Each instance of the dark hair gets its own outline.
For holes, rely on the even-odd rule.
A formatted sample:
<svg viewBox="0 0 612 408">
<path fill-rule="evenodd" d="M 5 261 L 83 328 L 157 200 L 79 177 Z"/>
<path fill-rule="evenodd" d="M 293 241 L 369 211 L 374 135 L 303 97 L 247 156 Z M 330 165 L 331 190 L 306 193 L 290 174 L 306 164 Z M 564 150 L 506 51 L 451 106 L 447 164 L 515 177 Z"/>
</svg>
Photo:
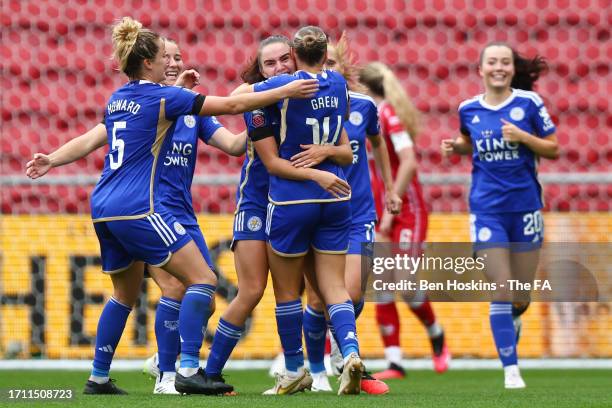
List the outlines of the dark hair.
<svg viewBox="0 0 612 408">
<path fill-rule="evenodd" d="M 283 43 L 291 47 L 291 42 L 287 37 L 280 35 L 274 35 L 268 37 L 261 41 L 258 47 L 256 58 L 251 58 L 241 73 L 240 77 L 245 83 L 252 84 L 263 81 L 266 79 L 262 74 L 261 57 L 261 53 L 264 47 L 271 44 L 278 43 Z"/>
<path fill-rule="evenodd" d="M 123 17 L 118 23 L 113 26 L 112 36 L 113 44 L 113 52 L 115 57 L 119 63 L 120 70 L 126 74 L 129 78 L 136 78 L 140 71 L 144 59 L 154 59 L 159 49 L 157 42 L 161 37 L 156 33 L 148 29 L 143 28 L 141 23 L 129 17 Z"/>
<path fill-rule="evenodd" d="M 548 66 L 543 56 L 537 55 L 531 59 L 524 57 L 508 44 L 504 42 L 491 42 L 484 47 L 480 54 L 479 61 L 479 66 L 482 66 L 485 51 L 490 47 L 495 46 L 501 46 L 506 47 L 511 50 L 512 54 L 515 73 L 510 86 L 512 88 L 532 91 L 534 83 L 537 81 L 541 73 L 545 73 L 548 69 Z"/>
<path fill-rule="evenodd" d="M 313 66 L 321 63 L 324 56 L 327 50 L 328 38 L 321 28 L 314 26 L 307 26 L 301 28 L 295 35 L 292 44 L 298 58 L 309 66 Z"/>
</svg>

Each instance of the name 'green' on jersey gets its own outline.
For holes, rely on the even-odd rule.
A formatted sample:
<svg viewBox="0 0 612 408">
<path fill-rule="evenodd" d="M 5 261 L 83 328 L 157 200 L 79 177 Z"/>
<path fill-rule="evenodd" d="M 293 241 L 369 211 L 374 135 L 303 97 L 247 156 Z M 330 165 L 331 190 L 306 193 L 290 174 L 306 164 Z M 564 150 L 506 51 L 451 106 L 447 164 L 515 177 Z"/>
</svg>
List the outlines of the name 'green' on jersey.
<svg viewBox="0 0 612 408">
<path fill-rule="evenodd" d="M 284 159 L 289 160 L 296 154 L 303 151 L 301 145 L 318 144 L 322 145 L 327 144 L 337 145 L 341 134 L 348 111 L 348 92 L 345 79 L 337 72 L 325 70 L 315 75 L 304 71 L 298 71 L 292 75 L 280 75 L 254 85 L 255 91 L 263 91 L 276 88 L 296 80 L 317 78 L 320 88 L 314 97 L 302 99 L 283 99 L 277 105 L 280 112 L 280 133 L 279 156 Z M 273 204 L 280 205 L 315 202 L 328 202 L 349 200 L 351 196 L 337 198 L 322 188 L 315 181 L 290 180 L 271 175 L 270 180 L 269 199 Z M 344 173 L 341 167 L 330 160 L 326 160 L 314 167 L 320 170 L 329 171 L 341 179 L 346 180 Z"/>
<path fill-rule="evenodd" d="M 102 174 L 91 196 L 91 211 L 94 222 L 142 218 L 154 212 L 155 203 L 159 200 L 158 186 L 163 162 L 160 158 L 160 152 L 168 151 L 175 127 L 175 121 L 180 116 L 198 113 L 204 101 L 204 96 L 187 89 L 171 86 L 166 86 L 142 80 L 128 82 L 112 94 L 107 106 L 104 122 L 107 130 L 109 149 Z"/>
<path fill-rule="evenodd" d="M 484 100 L 484 95 L 480 95 L 465 101 L 459 105 L 461 133 L 470 137 L 473 150 L 472 184 L 470 194 L 470 212 L 475 213 L 488 213 L 534 211 L 543 207 L 542 190 L 537 178 L 537 155 L 524 144 L 505 141 L 502 136 L 503 119 L 515 125 L 522 130 L 537 137 L 545 137 L 554 133 L 556 129 L 539 95 L 535 92 L 513 89 L 511 95 L 501 104 L 494 106 L 487 104 Z"/>
</svg>

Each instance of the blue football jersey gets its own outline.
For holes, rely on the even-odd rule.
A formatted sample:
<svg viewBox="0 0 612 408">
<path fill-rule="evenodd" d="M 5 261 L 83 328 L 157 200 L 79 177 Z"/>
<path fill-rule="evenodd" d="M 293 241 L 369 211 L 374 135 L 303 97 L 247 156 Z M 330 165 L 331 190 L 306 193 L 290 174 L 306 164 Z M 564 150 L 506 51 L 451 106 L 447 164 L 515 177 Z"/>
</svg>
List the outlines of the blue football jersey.
<svg viewBox="0 0 612 408">
<path fill-rule="evenodd" d="M 369 172 L 366 145 L 366 137 L 380 134 L 380 127 L 378 118 L 377 107 L 373 99 L 366 95 L 350 91 L 350 112 L 349 119 L 344 126 L 348 135 L 353 153 L 353 159 L 352 164 L 343 168 L 347 180 L 351 187 L 351 208 L 353 216 L 352 223 L 362 223 L 376 220 L 376 213 Z"/>
<path fill-rule="evenodd" d="M 472 185 L 470 195 L 470 208 L 473 213 L 485 213 L 534 211 L 543 207 L 542 190 L 537 178 L 537 156 L 527 147 L 521 143 L 505 142 L 502 137 L 502 118 L 536 137 L 545 137 L 554 133 L 556 129 L 539 95 L 534 92 L 514 89 L 510 97 L 500 105 L 492 106 L 486 103 L 481 95 L 465 101 L 459 106 L 461 132 L 472 139 L 473 155 Z"/>
<path fill-rule="evenodd" d="M 222 126 L 215 117 L 205 116 L 187 115 L 179 118 L 176 123 L 172 141 L 169 147 L 161 157 L 163 167 L 161 171 L 159 188 L 160 200 L 182 225 L 198 224 L 193 207 L 191 189 L 197 158 L 198 138 L 207 144 L 213 135 Z"/>
<path fill-rule="evenodd" d="M 109 151 L 106 156 L 102 175 L 91 196 L 91 209 L 94 222 L 112 220 L 141 218 L 154 212 L 154 202 L 159 199 L 158 185 L 163 161 L 159 154 L 169 148 L 175 127 L 175 122 L 179 116 L 197 113 L 203 104 L 204 97 L 188 89 L 171 86 L 165 86 L 147 81 L 132 81 L 115 91 L 109 100 L 105 114 L 105 124 L 108 136 Z"/>
<path fill-rule="evenodd" d="M 304 99 L 284 99 L 277 104 L 280 114 L 279 157 L 289 160 L 296 154 L 304 150 L 299 145 L 314 144 L 337 144 L 343 127 L 348 108 L 348 92 L 345 79 L 337 72 L 325 70 L 316 75 L 302 71 L 298 71 L 292 75 L 282 75 L 271 78 L 255 85 L 255 91 L 263 91 L 279 87 L 295 80 L 316 78 L 319 82 L 319 89 L 315 97 Z M 326 191 L 313 181 L 288 180 L 271 175 L 270 180 L 269 199 L 275 204 L 284 204 L 308 202 L 320 202 L 346 200 L 350 197 L 338 199 Z M 317 165 L 317 169 L 328 171 L 345 180 L 343 169 L 329 159 Z"/>
<path fill-rule="evenodd" d="M 265 211 L 268 203 L 269 179 L 269 174 L 265 166 L 259 157 L 254 147 L 254 141 L 272 134 L 278 139 L 279 133 L 279 124 L 278 111 L 275 105 L 261 109 L 258 109 L 244 114 L 244 119 L 247 129 L 248 136 L 246 143 L 246 156 L 242 166 L 240 180 L 238 189 L 236 193 L 236 214 L 241 211 L 257 209 Z"/>
</svg>

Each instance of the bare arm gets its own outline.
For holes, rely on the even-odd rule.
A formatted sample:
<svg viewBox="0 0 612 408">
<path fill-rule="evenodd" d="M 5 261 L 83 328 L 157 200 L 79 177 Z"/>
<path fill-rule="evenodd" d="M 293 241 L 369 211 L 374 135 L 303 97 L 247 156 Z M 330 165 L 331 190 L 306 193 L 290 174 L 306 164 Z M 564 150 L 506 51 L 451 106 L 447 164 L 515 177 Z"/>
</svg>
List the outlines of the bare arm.
<svg viewBox="0 0 612 408">
<path fill-rule="evenodd" d="M 385 140 L 379 134 L 372 136 L 368 136 L 373 148 L 373 153 L 376 165 L 381 171 L 386 192 L 385 198 L 387 210 L 393 214 L 397 214 L 401 210 L 402 200 L 400 195 L 394 191 L 390 162 L 387 146 Z"/>
<path fill-rule="evenodd" d="M 406 147 L 399 151 L 398 154 L 400 164 L 398 168 L 393 188 L 393 191 L 400 196 L 406 191 L 408 185 L 416 174 L 417 166 L 416 156 L 413 147 Z"/>
<path fill-rule="evenodd" d="M 207 96 L 200 111 L 199 115 L 211 115 L 238 114 L 273 104 L 283 99 L 290 98 L 303 98 L 312 97 L 318 90 L 318 80 L 295 80 L 281 87 L 261 92 L 256 92 L 226 97 L 212 96 Z"/>
<path fill-rule="evenodd" d="M 226 153 L 233 156 L 240 156 L 245 153 L 247 132 L 245 131 L 238 134 L 234 134 L 224 127 L 221 127 L 213 134 L 208 143 L 209 145 L 213 146 Z"/>
<path fill-rule="evenodd" d="M 239 85 L 235 90 L 230 93 L 231 96 L 239 95 L 247 93 L 251 93 L 254 92 L 254 88 L 252 84 L 242 83 L 244 84 Z"/>
<path fill-rule="evenodd" d="M 346 166 L 351 164 L 353 158 L 352 151 L 346 131 L 343 128 L 338 145 L 333 145 L 329 144 L 321 145 L 316 144 L 300 145 L 303 151 L 291 157 L 291 162 L 294 167 L 313 167 L 327 159 L 329 159 L 341 166 Z"/>
<path fill-rule="evenodd" d="M 50 154 L 46 155 L 41 153 L 35 153 L 33 159 L 26 164 L 26 175 L 31 178 L 34 179 L 44 176 L 51 168 L 62 166 L 73 162 L 86 156 L 95 150 L 107 143 L 107 132 L 104 124 L 100 123 L 87 132 L 71 140 Z"/>
<path fill-rule="evenodd" d="M 271 136 L 257 141 L 254 143 L 256 151 L 270 174 L 280 177 L 293 180 L 311 180 L 316 182 L 327 191 L 337 197 L 346 196 L 350 194 L 350 186 L 345 181 L 340 179 L 330 172 L 307 168 L 296 168 L 288 161 L 279 157 L 276 142 Z"/>
<path fill-rule="evenodd" d="M 455 139 L 443 139 L 441 142 L 441 146 L 442 154 L 447 157 L 454 153 L 461 155 L 468 155 L 472 153 L 472 146 L 470 137 L 463 134 L 461 134 Z"/>
</svg>

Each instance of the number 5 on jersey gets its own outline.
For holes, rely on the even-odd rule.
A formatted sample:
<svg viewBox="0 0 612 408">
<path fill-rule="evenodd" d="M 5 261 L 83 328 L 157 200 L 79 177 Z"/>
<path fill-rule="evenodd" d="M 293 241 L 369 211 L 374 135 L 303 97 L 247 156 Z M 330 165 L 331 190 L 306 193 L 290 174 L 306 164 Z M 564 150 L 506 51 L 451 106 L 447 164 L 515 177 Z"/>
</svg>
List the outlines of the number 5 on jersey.
<svg viewBox="0 0 612 408">
<path fill-rule="evenodd" d="M 122 164 L 124 154 L 124 150 L 125 142 L 117 137 L 117 130 L 126 128 L 126 121 L 118 121 L 114 123 L 112 134 L 112 138 L 111 151 L 109 152 L 110 168 L 114 170 L 119 168 Z M 117 160 L 115 161 L 113 154 L 117 151 Z"/>
</svg>

